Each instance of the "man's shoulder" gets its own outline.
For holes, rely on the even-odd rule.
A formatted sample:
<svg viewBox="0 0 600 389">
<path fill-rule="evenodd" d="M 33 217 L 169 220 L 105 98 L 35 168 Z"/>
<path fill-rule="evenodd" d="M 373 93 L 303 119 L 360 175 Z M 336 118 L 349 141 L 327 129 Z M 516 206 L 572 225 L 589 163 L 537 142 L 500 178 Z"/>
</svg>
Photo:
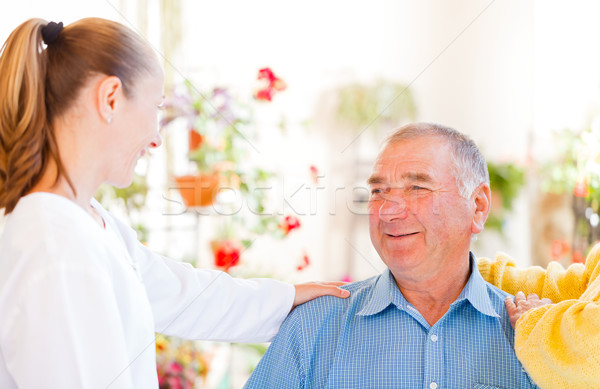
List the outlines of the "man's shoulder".
<svg viewBox="0 0 600 389">
<path fill-rule="evenodd" d="M 497 313 L 501 316 L 507 314 L 504 301 L 505 301 L 506 297 L 511 297 L 512 295 L 485 281 L 484 280 L 487 290 L 487 292 L 490 302 Z"/>
<path fill-rule="evenodd" d="M 503 302 L 506 297 L 512 296 L 512 295 L 508 293 L 493 285 L 486 281 L 484 281 L 488 291 L 488 294 L 491 300 L 500 300 Z"/>
<path fill-rule="evenodd" d="M 364 280 L 350 283 L 342 286 L 341 288 L 350 291 L 350 297 L 343 299 L 331 296 L 323 296 L 312 300 L 296 307 L 288 316 L 288 320 L 303 321 L 304 318 L 311 318 L 311 320 L 328 318 L 345 315 L 349 313 L 354 313 L 361 309 L 370 299 L 374 288 L 381 275 L 377 275 Z"/>
</svg>

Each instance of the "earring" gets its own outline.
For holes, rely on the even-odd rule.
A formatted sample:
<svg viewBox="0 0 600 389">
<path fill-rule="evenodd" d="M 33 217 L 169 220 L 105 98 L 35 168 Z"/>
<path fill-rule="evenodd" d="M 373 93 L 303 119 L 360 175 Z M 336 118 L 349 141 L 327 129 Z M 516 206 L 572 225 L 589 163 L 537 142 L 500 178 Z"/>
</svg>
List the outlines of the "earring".
<svg viewBox="0 0 600 389">
<path fill-rule="evenodd" d="M 112 120 L 112 115 L 109 115 L 106 120 L 108 125 L 109 124 L 110 124 Z"/>
</svg>

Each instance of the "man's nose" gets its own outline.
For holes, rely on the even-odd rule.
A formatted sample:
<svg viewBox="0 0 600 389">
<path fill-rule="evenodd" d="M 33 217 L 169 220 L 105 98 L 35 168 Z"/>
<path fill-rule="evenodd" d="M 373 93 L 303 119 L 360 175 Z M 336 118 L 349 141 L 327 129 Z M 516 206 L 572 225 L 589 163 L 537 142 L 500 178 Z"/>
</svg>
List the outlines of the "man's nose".
<svg viewBox="0 0 600 389">
<path fill-rule="evenodd" d="M 380 219 L 387 222 L 391 221 L 395 219 L 401 219 L 405 218 L 408 214 L 408 210 L 407 203 L 406 199 L 402 196 L 391 196 L 384 200 L 379 209 L 379 215 Z"/>
</svg>

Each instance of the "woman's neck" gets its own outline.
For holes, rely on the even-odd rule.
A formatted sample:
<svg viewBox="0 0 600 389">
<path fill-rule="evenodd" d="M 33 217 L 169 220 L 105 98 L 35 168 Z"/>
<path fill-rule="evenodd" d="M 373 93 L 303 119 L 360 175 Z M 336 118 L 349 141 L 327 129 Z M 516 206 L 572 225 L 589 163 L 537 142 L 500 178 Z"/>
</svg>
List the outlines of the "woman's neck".
<svg viewBox="0 0 600 389">
<path fill-rule="evenodd" d="M 78 205 L 91 216 L 100 226 L 104 227 L 104 222 L 98 211 L 91 206 L 91 200 L 97 188 L 91 190 L 86 188 L 81 185 L 77 186 L 77 181 L 72 181 L 73 188 L 64 176 L 58 176 L 57 164 L 54 160 L 50 160 L 47 165 L 45 170 L 37 184 L 28 193 L 42 192 L 51 193 L 67 198 Z"/>
</svg>

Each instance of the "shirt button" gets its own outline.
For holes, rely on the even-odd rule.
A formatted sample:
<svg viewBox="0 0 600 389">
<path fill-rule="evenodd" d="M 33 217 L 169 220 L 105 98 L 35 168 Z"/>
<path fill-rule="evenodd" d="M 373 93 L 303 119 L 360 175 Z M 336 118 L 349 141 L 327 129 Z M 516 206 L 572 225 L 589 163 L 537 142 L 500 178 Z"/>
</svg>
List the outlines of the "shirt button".
<svg viewBox="0 0 600 389">
<path fill-rule="evenodd" d="M 434 334 L 430 336 L 430 338 L 432 342 L 436 342 L 438 340 L 438 336 Z"/>
<path fill-rule="evenodd" d="M 429 386 L 430 389 L 437 389 L 438 386 L 437 383 L 433 382 L 431 382 Z"/>
</svg>

